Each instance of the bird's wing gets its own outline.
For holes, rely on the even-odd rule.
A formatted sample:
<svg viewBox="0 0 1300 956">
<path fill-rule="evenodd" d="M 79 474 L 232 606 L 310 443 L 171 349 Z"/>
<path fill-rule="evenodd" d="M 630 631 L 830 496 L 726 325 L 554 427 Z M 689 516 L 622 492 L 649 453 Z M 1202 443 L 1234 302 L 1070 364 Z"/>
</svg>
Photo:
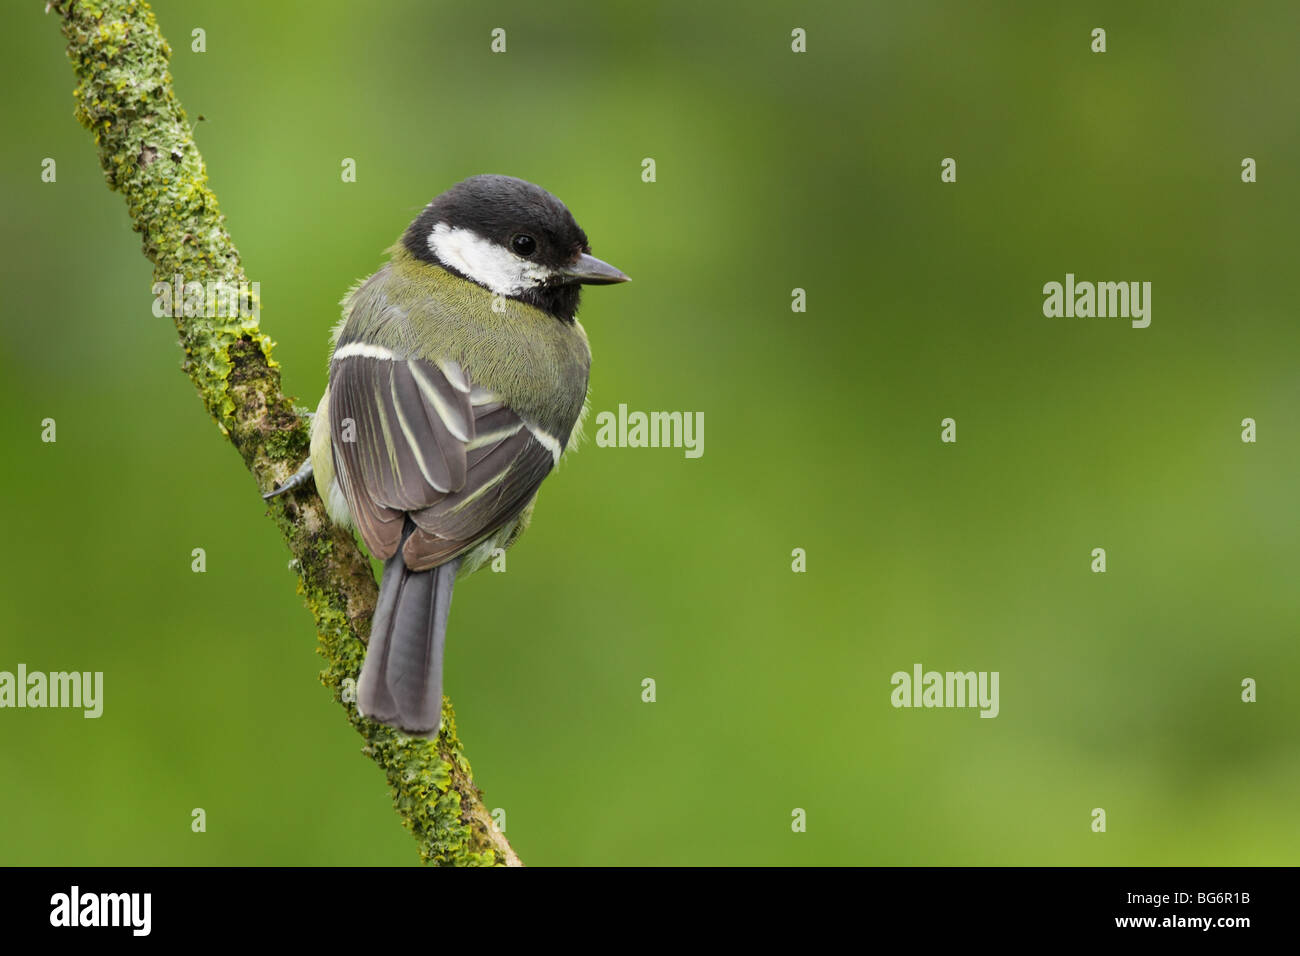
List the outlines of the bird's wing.
<svg viewBox="0 0 1300 956">
<path fill-rule="evenodd" d="M 336 473 L 358 530 L 373 556 L 386 560 L 401 547 L 404 561 L 411 570 L 424 570 L 446 562 L 519 516 L 558 457 L 511 408 L 489 391 L 471 385 L 468 373 L 457 363 L 400 357 L 388 350 L 353 346 L 337 351 L 331 366 L 330 425 Z M 415 527 L 403 538 L 408 514 Z"/>
</svg>

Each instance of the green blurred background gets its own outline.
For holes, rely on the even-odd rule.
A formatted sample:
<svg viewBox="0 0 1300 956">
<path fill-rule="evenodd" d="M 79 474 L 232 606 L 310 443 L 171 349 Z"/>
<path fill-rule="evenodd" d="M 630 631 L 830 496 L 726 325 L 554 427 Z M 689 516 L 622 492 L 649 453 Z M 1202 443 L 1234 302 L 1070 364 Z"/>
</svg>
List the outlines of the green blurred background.
<svg viewBox="0 0 1300 956">
<path fill-rule="evenodd" d="M 458 587 L 446 660 L 447 686 L 487 807 L 506 809 L 508 836 L 527 864 L 1293 864 L 1300 858 L 1297 645 L 1297 297 L 1294 261 L 1300 178 L 1296 4 L 1000 4 L 500 4 L 159 2 L 154 7 L 174 50 L 173 73 L 249 276 L 262 282 L 263 326 L 275 339 L 287 391 L 316 406 L 339 300 L 432 196 L 471 173 L 504 171 L 542 184 L 568 203 L 601 255 L 635 277 L 629 286 L 588 291 L 582 315 L 593 345 L 592 409 L 703 410 L 706 454 L 586 447 L 546 483 L 533 525 L 501 574 L 481 573 Z M 0 862 L 30 864 L 412 864 L 417 859 L 377 770 L 317 679 L 314 633 L 279 539 L 239 458 L 209 421 L 180 367 L 173 327 L 151 315 L 150 266 L 72 111 L 73 78 L 56 19 L 31 0 L 0 12 L 4 108 L 0 391 L 6 543 L 0 563 L 0 670 L 104 670 L 106 712 L 0 711 Z M 1001 672 L 1001 715 L 891 708 L 889 676 L 913 665 Z M 1083 280 L 1152 280 L 1152 324 L 1043 317 L 1041 287 L 1070 271 Z M 939 421 L 956 418 L 959 443 L 940 444 Z M 1092 548 L 1107 548 L 1109 572 L 1089 573 Z M 42 418 L 58 420 L 58 444 L 40 443 Z M 508 53 L 489 53 L 492 28 L 507 29 Z M 942 158 L 958 159 L 958 183 L 940 183 Z M 1258 160 L 1258 184 L 1239 181 L 1244 156 Z M 1095 26 L 1108 30 L 1108 53 L 1089 52 Z M 808 53 L 790 52 L 794 26 L 808 30 Z M 1246 676 L 1259 680 L 1258 703 L 1239 701 Z M 1091 808 L 1107 810 L 1108 833 L 1091 833 Z M 40 182 L 42 158 L 57 159 L 57 184 Z M 191 808 L 207 810 L 207 833 L 190 832 Z M 1258 444 L 1239 440 L 1246 416 L 1258 420 Z M 207 549 L 207 573 L 190 572 L 192 548 Z M 808 312 L 791 313 L 792 288 L 807 289 Z M 340 182 L 342 158 L 357 160 L 358 182 Z M 207 53 L 190 52 L 192 28 L 206 29 Z M 807 573 L 791 573 L 793 548 L 807 549 Z M 657 680 L 658 702 L 641 702 L 642 678 Z M 807 833 L 790 831 L 793 808 L 808 811 Z M 641 182 L 642 158 L 656 159 L 658 182 Z"/>
</svg>

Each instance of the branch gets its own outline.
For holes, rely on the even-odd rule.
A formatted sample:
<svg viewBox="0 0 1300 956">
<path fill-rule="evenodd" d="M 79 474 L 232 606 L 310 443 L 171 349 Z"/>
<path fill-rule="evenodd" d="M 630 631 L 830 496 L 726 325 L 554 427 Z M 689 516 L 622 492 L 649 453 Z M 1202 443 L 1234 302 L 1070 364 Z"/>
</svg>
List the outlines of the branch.
<svg viewBox="0 0 1300 956">
<path fill-rule="evenodd" d="M 247 280 L 219 209 L 184 111 L 173 92 L 168 65 L 171 52 L 144 0 L 57 0 L 46 7 L 59 13 L 77 79 L 75 117 L 94 135 L 109 188 L 122 193 L 157 282 L 172 283 L 174 276 L 238 292 L 247 318 L 174 317 L 184 354 L 183 364 L 210 415 L 239 452 L 261 490 L 269 490 L 285 480 L 308 455 L 310 430 L 280 389 L 280 371 L 271 356 L 272 341 L 260 330 L 252 294 L 242 291 Z M 366 743 L 362 751 L 384 770 L 402 823 L 414 833 L 424 862 L 448 865 L 522 865 L 482 803 L 456 730 L 451 703 L 444 698 L 444 727 L 436 741 L 415 740 L 361 717 L 343 687 L 354 688 L 376 599 L 374 573 L 349 532 L 331 524 L 317 495 L 298 493 L 272 503 L 269 512 L 293 554 L 303 596 L 316 621 L 320 652 L 327 663 L 320 676 Z"/>
</svg>

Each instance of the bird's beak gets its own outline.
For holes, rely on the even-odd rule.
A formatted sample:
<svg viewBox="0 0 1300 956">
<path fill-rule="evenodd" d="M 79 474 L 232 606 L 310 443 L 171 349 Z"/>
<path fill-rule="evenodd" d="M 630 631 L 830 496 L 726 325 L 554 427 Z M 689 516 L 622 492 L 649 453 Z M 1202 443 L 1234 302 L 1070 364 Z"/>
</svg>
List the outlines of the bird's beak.
<svg viewBox="0 0 1300 956">
<path fill-rule="evenodd" d="M 582 284 L 611 284 L 631 281 L 629 277 L 613 266 L 599 259 L 585 253 L 559 272 L 567 281 Z"/>
</svg>

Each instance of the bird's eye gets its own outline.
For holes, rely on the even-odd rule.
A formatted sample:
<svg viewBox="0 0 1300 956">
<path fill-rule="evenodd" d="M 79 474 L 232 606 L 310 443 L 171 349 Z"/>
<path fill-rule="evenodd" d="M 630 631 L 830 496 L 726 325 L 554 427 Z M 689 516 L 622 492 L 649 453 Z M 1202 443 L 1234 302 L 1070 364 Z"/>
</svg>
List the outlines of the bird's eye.
<svg viewBox="0 0 1300 956">
<path fill-rule="evenodd" d="M 536 251 L 537 245 L 536 241 L 532 236 L 524 234 L 517 234 L 511 238 L 511 246 L 513 251 L 518 255 L 522 257 L 527 257 L 531 255 Z"/>
</svg>

